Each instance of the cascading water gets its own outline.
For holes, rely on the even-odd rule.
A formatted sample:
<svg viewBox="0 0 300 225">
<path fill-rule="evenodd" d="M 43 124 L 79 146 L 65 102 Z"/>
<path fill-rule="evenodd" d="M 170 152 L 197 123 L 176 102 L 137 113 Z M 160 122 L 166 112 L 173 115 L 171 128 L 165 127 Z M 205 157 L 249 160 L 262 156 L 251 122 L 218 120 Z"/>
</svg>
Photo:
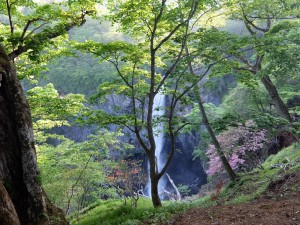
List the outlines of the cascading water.
<svg viewBox="0 0 300 225">
<path fill-rule="evenodd" d="M 154 127 L 154 134 L 155 134 L 154 138 L 156 146 L 155 156 L 156 156 L 158 172 L 160 172 L 162 169 L 165 163 L 162 152 L 163 151 L 164 137 L 164 123 L 162 122 L 160 123 Z M 155 120 L 165 114 L 165 95 L 164 95 L 159 92 L 155 97 L 154 99 L 153 112 L 153 119 Z M 166 184 L 166 180 L 164 176 L 160 179 L 158 186 L 158 191 L 159 193 L 163 193 Z M 149 164 L 148 165 L 148 182 L 146 188 L 146 193 L 144 193 L 148 196 L 151 196 L 151 185 L 150 181 Z"/>
</svg>

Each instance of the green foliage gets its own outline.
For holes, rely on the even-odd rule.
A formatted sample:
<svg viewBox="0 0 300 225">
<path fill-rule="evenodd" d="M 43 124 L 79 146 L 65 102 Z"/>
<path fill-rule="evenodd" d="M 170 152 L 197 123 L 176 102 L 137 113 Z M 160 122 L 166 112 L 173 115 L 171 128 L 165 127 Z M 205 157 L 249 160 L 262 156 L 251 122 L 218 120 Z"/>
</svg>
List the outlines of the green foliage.
<svg viewBox="0 0 300 225">
<path fill-rule="evenodd" d="M 101 62 L 107 62 L 111 64 L 114 68 L 116 70 L 117 76 L 111 76 L 110 81 L 105 82 L 100 85 L 98 89 L 98 93 L 94 95 L 92 99 L 102 98 L 115 92 L 115 94 L 119 95 L 123 95 L 128 97 L 132 97 L 132 92 L 131 87 L 134 87 L 135 91 L 135 98 L 143 98 L 145 95 L 148 88 L 147 80 L 149 79 L 149 72 L 143 68 L 144 65 L 149 59 L 148 55 L 145 52 L 144 46 L 140 45 L 134 45 L 129 43 L 118 41 L 105 44 L 92 41 L 87 41 L 83 43 L 75 43 L 73 46 L 80 51 L 93 53 L 96 57 L 100 58 Z"/>
<path fill-rule="evenodd" d="M 283 31 L 280 27 L 281 23 L 277 24 L 271 29 L 269 33 L 266 34 L 265 39 L 266 46 L 259 51 L 266 51 L 266 63 L 262 70 L 262 74 L 271 74 L 280 79 L 284 77 L 292 77 L 296 78 L 299 73 L 299 62 L 300 58 L 299 49 L 300 48 L 299 41 L 299 35 L 295 35 L 295 33 L 299 33 L 300 26 L 300 22 L 294 22 L 282 21 L 284 29 Z"/>
<path fill-rule="evenodd" d="M 266 128 L 270 131 L 275 131 L 281 126 L 285 126 L 289 123 L 285 119 L 278 117 L 278 113 L 273 109 L 275 108 L 270 109 L 270 104 L 267 95 L 265 91 L 261 86 L 253 87 L 247 87 L 246 85 L 238 84 L 235 88 L 231 89 L 228 94 L 223 99 L 222 103 L 217 107 L 211 103 L 205 104 L 205 108 L 209 117 L 210 122 L 217 133 L 221 132 L 227 129 L 228 126 L 235 127 L 242 123 L 243 124 L 246 120 L 253 119 L 260 128 Z M 295 95 L 297 95 L 298 91 L 293 91 L 294 87 L 291 89 L 284 85 L 280 90 L 284 99 L 288 99 Z M 197 120 L 197 110 L 198 109 L 194 108 L 190 115 L 193 121 L 196 121 L 198 124 L 199 118 Z"/>
<path fill-rule="evenodd" d="M 48 84 L 44 87 L 36 87 L 27 91 L 28 100 L 30 105 L 32 109 L 32 116 L 35 118 L 54 120 L 62 118 L 64 119 L 69 118 L 74 116 L 84 109 L 83 103 L 85 102 L 84 96 L 79 94 L 74 94 L 60 95 L 56 89 L 55 90 L 53 84 Z M 52 127 L 47 127 L 50 128 Z"/>
<path fill-rule="evenodd" d="M 92 56 L 87 54 L 85 55 L 78 53 L 75 55 L 78 57 L 61 57 L 57 62 L 53 62 L 47 65 L 47 72 L 43 72 L 43 76 L 47 79 L 40 79 L 39 84 L 43 84 L 51 82 L 57 87 L 57 89 L 64 93 L 80 93 L 89 96 L 95 92 L 100 84 L 115 79 L 115 75 L 113 69 L 111 65 L 107 63 L 103 63 L 99 64 L 98 60 L 94 59 Z"/>
<path fill-rule="evenodd" d="M 282 85 L 291 79 L 296 79 L 299 75 L 299 22 L 296 17 L 299 12 L 299 5 L 295 4 L 294 0 L 285 2 L 283 7 L 281 1 L 254 1 L 250 2 L 244 1 L 226 1 L 224 11 L 229 17 L 245 24 L 244 29 L 250 32 L 244 35 L 226 31 L 226 26 L 223 30 L 218 30 L 214 28 L 208 29 L 199 29 L 196 34 L 191 44 L 194 48 L 198 50 L 196 57 L 201 57 L 201 61 L 205 64 L 214 65 L 210 76 L 222 76 L 231 73 L 235 74 L 239 82 L 256 91 L 259 86 L 260 80 L 263 76 L 268 76 L 278 79 Z M 256 99 L 259 99 L 260 95 L 256 94 Z M 285 20 L 281 18 L 290 18 Z M 268 20 L 269 17 L 273 18 Z"/>
<path fill-rule="evenodd" d="M 229 0 L 231 1 L 226 1 L 226 5 L 228 8 L 228 15 L 232 18 L 237 19 L 241 19 L 243 15 L 243 13 L 241 9 L 243 6 L 244 13 L 247 15 L 255 14 L 258 18 L 257 24 L 258 23 L 264 21 L 263 19 L 270 15 L 271 15 L 278 19 L 283 17 L 283 18 L 288 16 L 293 17 L 299 14 L 299 5 L 297 1 L 298 0 L 288 0 L 283 3 L 282 1 L 278 0 L 273 0 L 267 1 L 259 0 L 248 2 L 250 1 L 244 0 Z"/>
<path fill-rule="evenodd" d="M 180 184 L 179 186 L 178 184 L 178 189 L 179 191 L 182 196 L 188 196 L 190 191 L 188 186 L 186 185 L 184 185 Z"/>
<path fill-rule="evenodd" d="M 208 167 L 208 162 L 209 160 L 207 156 L 206 151 L 208 147 L 211 142 L 210 136 L 209 135 L 207 131 L 201 130 L 203 131 L 199 131 L 201 141 L 194 147 L 193 152 L 193 159 L 197 159 L 196 158 L 200 159 L 202 164 L 202 167 L 205 171 Z"/>
<path fill-rule="evenodd" d="M 19 78 L 31 77 L 39 75 L 40 71 L 45 69 L 47 62 L 54 57 L 60 56 L 64 54 L 68 54 L 69 51 L 64 48 L 65 46 L 67 32 L 74 27 L 82 25 L 85 21 L 85 16 L 89 15 L 95 18 L 96 14 L 96 4 L 98 0 L 73 1 L 69 4 L 65 1 L 54 2 L 28 1 L 12 1 L 8 0 L 1 3 L 0 8 L 2 18 L 0 24 L 1 41 L 4 45 L 11 59 L 18 57 L 17 67 L 20 69 Z"/>
<path fill-rule="evenodd" d="M 41 178 L 43 186 L 48 196 L 52 202 L 63 209 L 68 213 L 71 211 L 79 210 L 103 196 L 108 196 L 112 197 L 116 196 L 115 190 L 107 185 L 109 182 L 107 178 L 106 170 L 114 165 L 109 159 L 110 151 L 122 151 L 132 147 L 128 143 L 121 144 L 119 139 L 123 134 L 119 132 L 109 132 L 105 130 L 100 130 L 94 135 L 90 135 L 87 141 L 80 143 L 76 143 L 64 137 L 48 131 L 54 127 L 57 127 L 69 125 L 69 121 L 74 118 L 81 112 L 86 109 L 84 105 L 85 100 L 83 95 L 76 94 L 60 95 L 51 83 L 43 87 L 35 87 L 27 92 L 29 102 L 32 109 L 32 113 L 34 125 L 34 132 L 36 137 L 37 145 L 38 162 L 41 172 Z M 49 138 L 59 140 L 58 145 L 54 146 L 47 144 Z"/>
<path fill-rule="evenodd" d="M 267 101 L 266 93 L 262 88 L 258 86 L 254 88 L 250 88 L 244 85 L 238 85 L 238 86 L 230 90 L 229 94 L 224 98 L 222 103 L 220 107 L 224 110 L 224 114 L 231 115 L 234 120 L 231 120 L 237 122 L 242 121 L 248 119 L 252 117 L 254 113 L 264 111 L 268 109 L 269 105 Z"/>
<path fill-rule="evenodd" d="M 56 48 L 55 50 L 60 57 L 52 59 L 45 67 L 42 73 L 42 77 L 46 79 L 39 79 L 39 84 L 43 85 L 47 83 L 52 83 L 61 91 L 65 93 L 80 93 L 89 96 L 95 92 L 100 84 L 104 82 L 110 82 L 116 78 L 113 66 L 106 62 L 99 63 L 99 60 L 94 58 L 89 54 L 83 54 L 77 51 L 72 52 L 64 47 L 63 52 Z M 101 21 L 88 17 L 85 24 L 75 29 L 71 29 L 69 32 L 69 38 L 64 41 L 67 42 L 68 40 L 82 42 L 86 40 L 91 40 L 105 43 L 114 40 L 126 40 L 126 37 L 121 33 L 116 31 L 116 28 L 111 25 L 108 21 Z M 29 74 L 36 74 L 34 71 Z M 40 61 L 39 65 L 41 65 Z"/>
<path fill-rule="evenodd" d="M 38 162 L 41 172 L 42 182 L 48 196 L 52 202 L 69 213 L 72 211 L 79 210 L 103 196 L 116 197 L 116 191 L 108 185 L 109 181 L 107 179 L 107 169 L 113 166 L 113 162 L 109 160 L 110 151 L 115 151 L 129 147 L 127 144 L 123 145 L 118 139 L 122 134 L 118 132 L 109 132 L 104 130 L 99 132 L 95 135 L 90 135 L 87 141 L 80 143 L 75 143 L 69 140 L 64 141 L 55 147 L 46 144 L 37 146 Z"/>
<path fill-rule="evenodd" d="M 54 127 L 65 126 L 69 126 L 69 121 L 73 118 L 80 114 L 85 108 L 84 104 L 85 100 L 84 96 L 79 94 L 74 94 L 60 95 L 56 89 L 54 88 L 53 84 L 49 84 L 44 87 L 36 87 L 31 89 L 27 91 L 27 98 L 30 106 L 33 119 L 33 129 L 34 127 L 36 141 L 39 143 L 45 142 L 49 137 L 55 137 L 55 135 L 47 134 L 44 132 Z"/>
<path fill-rule="evenodd" d="M 109 1 L 112 3 L 109 5 L 111 12 L 116 12 L 109 17 L 111 21 L 120 23 L 122 31 L 127 33 L 134 37 L 136 37 L 139 39 L 144 39 L 148 38 L 151 32 L 153 27 L 156 26 L 155 30 L 156 29 L 159 35 L 155 36 L 155 43 L 158 43 L 180 23 L 184 20 L 189 17 L 190 9 L 195 6 L 193 5 L 198 3 L 197 13 L 206 8 L 211 1 L 196 1 L 188 0 L 183 2 L 181 1 L 175 1 L 171 3 L 162 2 L 157 0 L 154 1 L 150 0 L 139 0 L 137 1 Z M 158 24 L 154 25 L 157 19 L 157 15 L 159 15 L 162 8 L 164 9 L 159 19 L 160 20 Z M 179 39 L 180 38 L 174 38 L 175 41 Z"/>
</svg>

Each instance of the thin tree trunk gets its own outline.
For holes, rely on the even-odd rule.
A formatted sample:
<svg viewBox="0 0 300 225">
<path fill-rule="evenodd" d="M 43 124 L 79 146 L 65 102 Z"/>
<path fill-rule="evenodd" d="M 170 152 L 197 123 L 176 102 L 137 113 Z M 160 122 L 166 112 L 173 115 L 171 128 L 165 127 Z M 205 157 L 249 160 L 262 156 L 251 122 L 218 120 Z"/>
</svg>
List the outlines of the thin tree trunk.
<svg viewBox="0 0 300 225">
<path fill-rule="evenodd" d="M 155 152 L 153 152 L 149 158 L 150 170 L 151 191 L 151 196 L 153 205 L 155 208 L 159 207 L 163 206 L 162 205 L 159 195 L 158 190 L 158 186 L 159 178 L 156 163 L 157 165 L 156 161 Z"/>
<path fill-rule="evenodd" d="M 158 187 L 159 178 L 157 176 L 151 177 L 150 175 L 151 181 L 151 188 L 152 202 L 154 207 L 157 208 L 162 206 L 162 204 L 159 196 Z"/>
<path fill-rule="evenodd" d="M 194 94 L 200 111 L 202 116 L 203 121 L 209 134 L 211 138 L 211 140 L 216 149 L 217 153 L 221 160 L 223 166 L 225 170 L 230 178 L 231 181 L 235 182 L 235 181 L 237 177 L 235 173 L 229 163 L 224 154 L 213 130 L 210 124 L 205 111 L 200 94 L 199 89 L 199 88 L 196 84 L 193 90 L 194 90 Z"/>
<path fill-rule="evenodd" d="M 281 116 L 286 119 L 291 123 L 294 121 L 289 113 L 288 109 L 284 102 L 282 100 L 275 86 L 269 76 L 266 75 L 261 78 L 261 80 L 266 89 L 270 95 L 272 103 L 276 106 L 275 107 Z"/>
<path fill-rule="evenodd" d="M 276 87 L 268 75 L 266 75 L 261 78 L 261 80 L 263 84 L 267 90 L 271 98 L 272 103 L 274 104 L 276 109 L 281 116 L 286 119 L 291 123 L 294 121 L 289 113 L 288 109 L 284 102 L 282 100 L 278 92 Z M 247 16 L 243 10 L 243 21 L 247 29 L 251 36 L 253 36 L 257 34 L 258 33 L 254 30 L 257 30 L 257 26 L 256 28 L 251 21 L 250 22 Z M 253 71 L 248 70 L 256 75 L 261 70 L 262 66 L 262 62 L 264 58 L 264 54 L 260 54 L 256 53 L 256 62 L 254 66 L 253 64 L 252 68 L 250 68 L 255 70 Z M 261 30 L 263 35 L 259 38 L 262 38 L 265 34 L 265 33 L 269 31 L 271 26 L 271 20 L 267 18 L 267 28 L 259 29 Z"/>
<path fill-rule="evenodd" d="M 235 181 L 237 177 L 235 173 L 229 163 L 224 154 L 213 130 L 210 124 L 204 108 L 199 89 L 198 85 L 196 84 L 193 89 L 194 95 L 198 105 L 203 121 L 210 136 L 212 142 L 216 149 L 217 153 L 221 160 L 223 166 L 229 177 L 231 181 L 235 182 Z M 190 73 L 194 76 L 196 76 L 193 69 L 191 61 L 189 59 L 188 64 L 188 65 Z M 190 56 L 189 51 L 187 46 L 185 49 L 187 56 Z"/>
</svg>

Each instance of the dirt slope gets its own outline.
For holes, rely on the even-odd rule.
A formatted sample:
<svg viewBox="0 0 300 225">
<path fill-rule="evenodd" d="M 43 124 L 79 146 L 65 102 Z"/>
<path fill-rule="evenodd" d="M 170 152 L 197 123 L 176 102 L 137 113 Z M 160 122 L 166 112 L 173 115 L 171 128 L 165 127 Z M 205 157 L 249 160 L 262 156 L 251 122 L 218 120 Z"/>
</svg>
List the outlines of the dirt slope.
<svg viewBox="0 0 300 225">
<path fill-rule="evenodd" d="M 231 205 L 223 205 L 206 208 L 193 208 L 184 213 L 173 218 L 168 224 L 181 225 L 300 225 L 300 171 L 295 173 L 275 182 L 271 183 L 266 194 L 257 200 L 250 203 Z"/>
</svg>

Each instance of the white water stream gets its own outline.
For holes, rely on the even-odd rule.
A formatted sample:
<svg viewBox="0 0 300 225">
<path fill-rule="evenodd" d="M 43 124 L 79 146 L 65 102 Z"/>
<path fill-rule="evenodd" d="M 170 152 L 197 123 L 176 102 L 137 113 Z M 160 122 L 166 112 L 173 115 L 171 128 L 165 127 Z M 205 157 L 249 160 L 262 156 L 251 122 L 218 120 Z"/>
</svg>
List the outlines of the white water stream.
<svg viewBox="0 0 300 225">
<path fill-rule="evenodd" d="M 164 123 L 162 122 L 155 126 L 154 129 L 154 138 L 156 146 L 155 154 L 157 161 L 158 172 L 161 172 L 162 169 L 165 164 L 165 161 L 163 157 L 164 132 Z M 159 93 L 155 96 L 154 100 L 153 111 L 153 119 L 154 121 L 165 114 L 165 95 Z M 163 192 L 166 184 L 166 180 L 164 175 L 160 180 L 158 186 L 158 190 L 159 194 Z M 151 195 L 151 185 L 150 180 L 149 163 L 148 166 L 148 182 L 146 188 L 145 194 L 150 197 Z"/>
</svg>

